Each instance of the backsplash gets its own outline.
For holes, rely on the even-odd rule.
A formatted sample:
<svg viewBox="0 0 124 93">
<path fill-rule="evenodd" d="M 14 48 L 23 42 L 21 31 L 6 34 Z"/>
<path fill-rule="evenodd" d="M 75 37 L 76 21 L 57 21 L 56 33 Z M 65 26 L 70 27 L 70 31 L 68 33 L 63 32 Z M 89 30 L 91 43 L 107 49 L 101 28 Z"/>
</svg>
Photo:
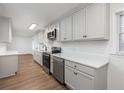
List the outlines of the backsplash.
<svg viewBox="0 0 124 93">
<path fill-rule="evenodd" d="M 0 43 L 0 52 L 3 52 L 7 50 L 7 45 L 4 43 Z"/>
<path fill-rule="evenodd" d="M 57 46 L 62 48 L 62 52 L 65 53 L 80 54 L 87 53 L 99 55 L 108 56 L 109 52 L 110 54 L 109 47 L 109 41 L 80 41 L 70 42 L 72 41 L 68 42 L 63 42 L 53 41 L 49 41 L 45 43 L 47 44 L 45 45 L 50 46 L 48 48 L 52 47 L 53 46 Z"/>
<path fill-rule="evenodd" d="M 77 41 L 79 42 L 75 41 L 77 42 L 66 42 L 62 43 L 63 52 L 79 53 L 85 53 L 98 54 L 105 55 L 109 53 L 108 49 L 109 49 L 108 41 Z"/>
</svg>

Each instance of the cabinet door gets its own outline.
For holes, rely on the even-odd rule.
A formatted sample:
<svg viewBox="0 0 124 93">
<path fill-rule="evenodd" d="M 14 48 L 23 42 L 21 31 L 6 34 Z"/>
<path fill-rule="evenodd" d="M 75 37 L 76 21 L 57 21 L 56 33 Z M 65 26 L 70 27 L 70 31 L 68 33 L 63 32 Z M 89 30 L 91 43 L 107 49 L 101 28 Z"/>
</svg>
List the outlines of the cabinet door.
<svg viewBox="0 0 124 93">
<path fill-rule="evenodd" d="M 38 64 L 38 54 L 36 50 L 36 61 Z"/>
<path fill-rule="evenodd" d="M 36 55 L 34 50 L 33 53 L 33 60 L 36 60 Z"/>
<path fill-rule="evenodd" d="M 14 56 L 1 56 L 0 59 L 0 78 L 2 78 L 14 75 L 16 74 L 14 73 L 18 71 L 18 56 L 16 55 L 12 55 Z M 9 63 L 10 61 L 11 63 L 12 64 Z"/>
<path fill-rule="evenodd" d="M 85 34 L 85 9 L 82 10 L 78 12 L 73 15 L 73 40 L 83 39 L 83 37 Z"/>
<path fill-rule="evenodd" d="M 9 18 L 4 17 L 0 17 L 0 42 L 11 42 L 11 34 L 12 36 L 11 31 L 11 27 Z"/>
<path fill-rule="evenodd" d="M 37 61 L 40 65 L 41 64 L 40 61 L 40 56 L 41 58 L 40 53 L 41 52 L 37 52 Z"/>
<path fill-rule="evenodd" d="M 59 23 L 56 23 L 56 27 L 57 33 L 56 41 L 60 41 L 60 27 Z"/>
<path fill-rule="evenodd" d="M 50 71 L 53 75 L 53 56 L 51 56 L 50 61 Z"/>
<path fill-rule="evenodd" d="M 77 81 L 76 85 L 77 83 L 76 88 L 76 89 L 89 90 L 95 89 L 94 88 L 94 77 L 91 76 L 82 72 L 78 71 L 77 72 L 77 76 L 76 83 Z"/>
<path fill-rule="evenodd" d="M 107 9 L 106 4 L 93 4 L 89 5 L 86 9 L 86 32 L 87 38 L 104 38 L 105 34 L 106 35 L 105 31 L 106 29 L 105 25 L 107 25 L 106 22 L 107 20 L 105 19 L 109 16 L 106 15 Z"/>
<path fill-rule="evenodd" d="M 44 54 L 40 53 L 40 65 L 43 66 L 43 55 Z"/>
<path fill-rule="evenodd" d="M 66 39 L 66 20 L 65 19 L 61 21 L 60 24 L 60 39 L 61 41 L 65 41 Z"/>
<path fill-rule="evenodd" d="M 66 40 L 72 40 L 72 16 L 70 16 L 66 18 L 66 38 L 65 36 Z"/>
<path fill-rule="evenodd" d="M 61 41 L 67 41 L 72 40 L 72 16 L 70 16 L 64 19 L 60 22 L 60 37 Z"/>
<path fill-rule="evenodd" d="M 70 87 L 73 89 L 76 89 L 76 82 L 77 84 L 76 79 L 76 75 L 74 74 L 75 72 L 73 71 L 75 70 L 69 67 L 65 66 L 65 83 Z"/>
</svg>

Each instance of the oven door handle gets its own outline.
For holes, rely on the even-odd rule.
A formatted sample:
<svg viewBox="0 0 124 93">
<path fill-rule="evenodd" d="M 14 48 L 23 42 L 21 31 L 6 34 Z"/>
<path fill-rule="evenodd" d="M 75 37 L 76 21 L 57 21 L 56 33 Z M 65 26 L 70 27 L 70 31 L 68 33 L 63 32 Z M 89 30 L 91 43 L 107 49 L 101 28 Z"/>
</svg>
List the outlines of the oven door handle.
<svg viewBox="0 0 124 93">
<path fill-rule="evenodd" d="M 43 54 L 43 56 L 45 56 L 49 57 L 51 55 Z"/>
</svg>

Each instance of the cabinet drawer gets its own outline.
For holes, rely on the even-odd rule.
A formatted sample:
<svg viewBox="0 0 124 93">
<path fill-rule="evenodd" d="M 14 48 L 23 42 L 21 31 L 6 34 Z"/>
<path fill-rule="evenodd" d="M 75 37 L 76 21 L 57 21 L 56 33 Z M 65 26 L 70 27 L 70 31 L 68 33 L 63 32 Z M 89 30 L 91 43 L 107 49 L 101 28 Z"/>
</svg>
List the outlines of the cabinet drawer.
<svg viewBox="0 0 124 93">
<path fill-rule="evenodd" d="M 75 63 L 71 61 L 65 60 L 65 65 L 68 66 L 73 67 L 71 68 L 76 68 L 76 64 Z"/>
<path fill-rule="evenodd" d="M 71 61 L 65 60 L 65 65 L 71 67 L 80 71 L 88 74 L 94 76 L 95 74 L 95 69 L 89 67 L 76 63 L 75 63 Z"/>
</svg>

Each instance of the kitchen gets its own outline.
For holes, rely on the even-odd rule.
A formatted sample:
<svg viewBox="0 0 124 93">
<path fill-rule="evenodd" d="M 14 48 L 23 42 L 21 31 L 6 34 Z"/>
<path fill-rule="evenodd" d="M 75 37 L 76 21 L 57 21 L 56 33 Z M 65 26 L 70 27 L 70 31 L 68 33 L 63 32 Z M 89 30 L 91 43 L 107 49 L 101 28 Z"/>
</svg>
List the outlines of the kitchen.
<svg viewBox="0 0 124 93">
<path fill-rule="evenodd" d="M 0 89 L 8 90 L 6 89 L 14 90 L 124 90 L 124 74 L 123 63 L 124 59 L 123 55 L 124 47 L 124 31 L 123 27 L 124 19 L 124 3 L 56 3 L 21 3 L 1 3 L 0 6 L 0 42 Z"/>
</svg>

